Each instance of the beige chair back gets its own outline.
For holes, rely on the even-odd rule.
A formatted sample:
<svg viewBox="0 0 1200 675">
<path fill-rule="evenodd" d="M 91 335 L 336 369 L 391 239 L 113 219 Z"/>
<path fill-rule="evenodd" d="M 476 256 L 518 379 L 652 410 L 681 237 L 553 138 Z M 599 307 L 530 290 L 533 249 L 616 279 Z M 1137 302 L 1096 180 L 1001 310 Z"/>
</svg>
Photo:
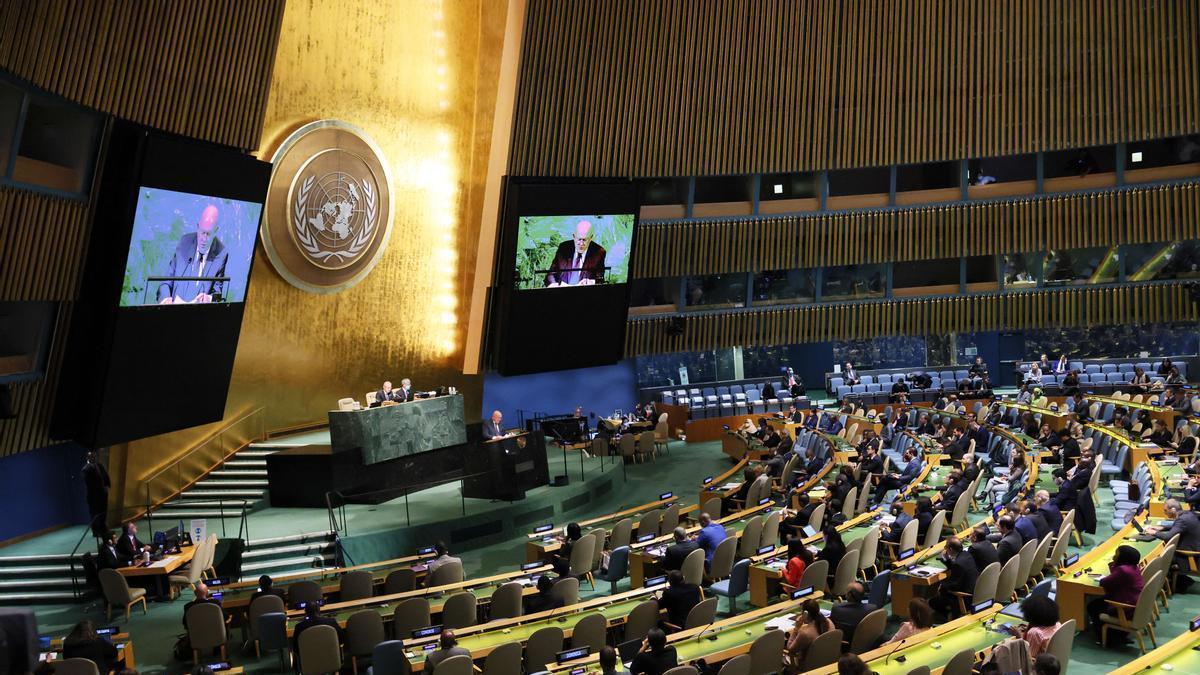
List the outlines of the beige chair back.
<svg viewBox="0 0 1200 675">
<path fill-rule="evenodd" d="M 956 502 L 953 509 L 950 520 L 950 526 L 956 531 L 960 531 L 962 526 L 966 524 L 966 519 L 967 511 L 971 501 L 971 495 L 976 494 L 977 486 L 973 481 L 966 491 Z"/>
<path fill-rule="evenodd" d="M 575 541 L 571 549 L 569 561 L 569 568 L 568 575 L 577 577 L 585 574 L 591 571 L 591 567 L 596 540 L 594 536 L 588 535 L 584 535 Z"/>
<path fill-rule="evenodd" d="M 592 439 L 590 451 L 593 457 L 597 457 L 608 456 L 610 448 L 607 438 L 600 436 L 598 436 Z"/>
<path fill-rule="evenodd" d="M 663 413 L 659 417 L 654 429 L 655 440 L 664 442 L 669 440 L 669 430 L 667 414 Z"/>
<path fill-rule="evenodd" d="M 865 484 L 860 490 L 855 510 L 856 515 L 861 514 L 866 512 L 869 506 L 869 502 L 871 494 L 871 490 L 867 489 L 867 484 Z"/>
<path fill-rule="evenodd" d="M 1164 573 L 1161 569 L 1148 576 L 1147 580 L 1135 606 L 1130 622 L 1136 630 L 1144 630 L 1154 619 L 1154 615 L 1158 594 L 1164 582 Z"/>
<path fill-rule="evenodd" d="M 595 543 L 593 547 L 593 555 L 591 563 L 591 570 L 598 570 L 601 565 L 603 553 L 608 533 L 604 528 L 594 528 L 585 533 L 592 536 Z"/>
<path fill-rule="evenodd" d="M 463 581 L 465 576 L 463 567 L 461 562 L 452 561 L 441 564 L 430 574 L 428 586 L 433 587 L 459 583 Z"/>
<path fill-rule="evenodd" d="M 798 583 L 797 588 L 805 588 L 812 586 L 817 591 L 822 593 L 826 591 L 828 583 L 829 564 L 829 560 L 817 560 L 806 567 Z"/>
<path fill-rule="evenodd" d="M 700 509 L 715 520 L 721 517 L 721 511 L 723 500 L 718 498 L 714 498 L 704 501 Z"/>
<path fill-rule="evenodd" d="M 124 576 L 115 570 L 106 568 L 98 571 L 98 575 L 103 593 L 106 599 L 110 604 L 124 606 L 132 600 L 129 586 Z"/>
<path fill-rule="evenodd" d="M 1033 561 L 1028 575 L 1024 583 L 1031 586 L 1046 565 L 1049 555 L 1049 549 L 1053 542 L 1048 535 L 1039 542 L 1033 556 Z"/>
<path fill-rule="evenodd" d="M 1051 549 L 1046 561 L 1045 568 L 1055 571 L 1060 567 L 1067 553 L 1070 540 L 1070 535 L 1073 525 L 1069 523 L 1065 523 L 1063 528 L 1059 530 L 1060 534 L 1055 538 Z M 1046 539 L 1051 539 L 1048 535 Z"/>
<path fill-rule="evenodd" d="M 834 597 L 843 597 L 846 593 L 850 583 L 854 581 L 858 568 L 859 556 L 859 551 L 847 551 L 838 565 L 835 574 L 833 586 L 830 589 L 830 595 Z"/>
<path fill-rule="evenodd" d="M 402 599 L 393 612 L 393 634 L 395 639 L 402 640 L 409 640 L 413 631 L 431 625 L 431 619 L 430 604 L 427 598 L 421 597 Z"/>
<path fill-rule="evenodd" d="M 353 411 L 355 408 L 356 400 L 350 397 L 338 399 L 337 407 L 339 411 Z"/>
<path fill-rule="evenodd" d="M 993 562 L 986 566 L 983 571 L 979 573 L 974 588 L 971 601 L 973 605 L 978 605 L 986 600 L 994 602 L 996 600 L 998 583 L 1001 567 L 999 562 Z"/>
<path fill-rule="evenodd" d="M 321 586 L 315 582 L 310 580 L 296 581 L 287 587 L 287 599 L 289 604 L 294 606 L 301 602 L 306 603 L 320 601 L 323 597 L 323 590 Z"/>
<path fill-rule="evenodd" d="M 821 503 L 812 511 L 808 524 L 816 531 L 821 531 L 827 507 L 826 503 Z"/>
<path fill-rule="evenodd" d="M 750 675 L 766 675 L 783 671 L 783 653 L 786 641 L 786 634 L 779 630 L 770 630 L 757 637 L 751 645 L 749 652 L 750 660 Z"/>
<path fill-rule="evenodd" d="M 622 642 L 644 639 L 649 630 L 657 625 L 659 607 L 656 600 L 651 599 L 642 602 L 631 611 L 626 620 Z"/>
<path fill-rule="evenodd" d="M 714 596 L 704 600 L 692 607 L 687 616 L 683 627 L 685 630 L 689 629 L 702 627 L 711 624 L 715 619 L 719 598 Z"/>
<path fill-rule="evenodd" d="M 939 510 L 933 516 L 927 530 L 924 541 L 922 543 L 922 548 L 925 549 L 935 546 L 940 539 L 942 530 L 946 521 L 946 510 Z M 964 494 L 965 501 L 969 501 L 969 497 Z M 964 500 L 960 498 L 960 502 Z"/>
<path fill-rule="evenodd" d="M 636 454 L 636 438 L 634 434 L 627 434 L 620 436 L 619 445 L 621 451 L 621 455 L 625 458 L 633 458 Z"/>
<path fill-rule="evenodd" d="M 759 546 L 764 520 L 762 516 L 757 515 L 750 518 L 745 525 L 738 540 L 738 558 L 740 559 L 754 556 Z"/>
<path fill-rule="evenodd" d="M 800 669 L 802 672 L 807 671 L 817 670 L 833 664 L 837 661 L 841 653 L 842 631 L 837 629 L 833 629 L 823 633 L 815 639 L 809 647 L 806 656 Z"/>
<path fill-rule="evenodd" d="M 769 475 L 764 474 L 755 479 L 747 493 L 746 508 L 751 508 L 758 505 L 761 500 L 770 496 L 771 492 L 771 484 Z"/>
<path fill-rule="evenodd" d="M 1029 578 L 1034 566 L 1034 562 L 1039 542 L 1035 540 L 1030 540 L 1023 545 L 1018 555 L 1020 560 L 1017 575 L 1017 582 L 1018 586 L 1024 586 Z"/>
<path fill-rule="evenodd" d="M 853 518 L 858 494 L 858 487 L 852 487 L 847 494 L 843 503 L 841 511 L 844 518 L 848 519 Z"/>
<path fill-rule="evenodd" d="M 696 667 L 689 665 L 683 665 L 681 666 L 677 666 L 668 670 L 664 671 L 664 675 L 699 675 L 699 672 Z"/>
<path fill-rule="evenodd" d="M 865 616 L 857 626 L 854 631 L 849 649 L 851 653 L 860 654 L 870 650 L 881 637 L 886 626 L 887 616 L 887 609 L 877 609 Z"/>
<path fill-rule="evenodd" d="M 484 662 L 483 675 L 522 675 L 522 665 L 523 647 L 521 643 L 515 641 L 501 644 L 490 652 Z"/>
<path fill-rule="evenodd" d="M 638 438 L 639 454 L 653 454 L 655 451 L 655 432 L 652 430 L 648 430 L 638 434 Z"/>
<path fill-rule="evenodd" d="M 1073 618 L 1066 621 L 1055 631 L 1048 644 L 1046 651 L 1053 655 L 1059 660 L 1060 668 L 1060 675 L 1066 675 L 1076 630 L 1076 622 Z"/>
<path fill-rule="evenodd" d="M 374 580 L 372 573 L 364 570 L 357 570 L 343 574 L 340 580 L 339 589 L 339 601 L 344 602 L 372 597 Z"/>
<path fill-rule="evenodd" d="M 875 565 L 878 554 L 878 547 L 881 534 L 880 528 L 876 525 L 870 529 L 866 535 L 860 540 L 863 542 L 860 550 L 859 571 L 867 570 Z"/>
<path fill-rule="evenodd" d="M 270 594 L 266 594 L 258 597 L 251 601 L 247 611 L 248 615 L 248 623 L 251 637 L 254 639 L 258 638 L 257 632 L 258 618 L 265 613 L 286 613 L 286 606 L 282 598 L 276 595 Z"/>
<path fill-rule="evenodd" d="M 749 675 L 751 657 L 747 654 L 741 654 L 729 660 L 723 665 L 719 671 L 718 675 Z"/>
<path fill-rule="evenodd" d="M 371 656 L 375 646 L 386 639 L 382 615 L 377 610 L 365 609 L 354 613 L 347 620 L 345 629 L 346 633 L 346 650 L 349 655 L 355 657 Z"/>
<path fill-rule="evenodd" d="M 516 581 L 503 584 L 493 592 L 490 602 L 490 615 L 492 620 L 504 618 L 513 618 L 521 616 L 523 612 L 522 602 L 524 586 Z"/>
<path fill-rule="evenodd" d="M 702 583 L 703 579 L 705 563 L 705 550 L 697 548 L 687 555 L 681 567 L 681 571 L 683 575 L 685 582 L 698 585 Z"/>
<path fill-rule="evenodd" d="M 579 591 L 580 583 L 578 578 L 568 576 L 557 579 L 552 586 L 550 590 L 551 596 L 561 600 L 564 606 L 575 604 L 579 602 Z"/>
<path fill-rule="evenodd" d="M 769 545 L 773 547 L 779 546 L 780 539 L 779 532 L 783 514 L 781 511 L 776 511 L 768 515 L 763 525 L 759 543 L 760 547 Z"/>
<path fill-rule="evenodd" d="M 555 655 L 563 649 L 564 635 L 563 630 L 556 626 L 548 626 L 537 630 L 530 637 L 526 645 L 525 656 L 526 671 L 532 673 L 545 670 L 547 665 L 555 660 Z"/>
<path fill-rule="evenodd" d="M 911 549 L 916 550 L 919 528 L 919 521 L 913 519 L 906 524 L 901 531 L 901 535 L 898 546 L 897 555 L 901 552 Z"/>
<path fill-rule="evenodd" d="M 995 595 L 996 601 L 1001 603 L 1006 604 L 1012 601 L 1015 593 L 1019 569 L 1021 562 L 1019 554 L 1010 558 L 1003 566 L 997 580 L 997 585 Z"/>
<path fill-rule="evenodd" d="M 967 649 L 959 652 L 952 657 L 942 671 L 942 675 L 972 675 L 975 658 L 975 652 L 971 649 Z"/>
<path fill-rule="evenodd" d="M 623 546 L 629 546 L 631 542 L 631 534 L 633 522 L 630 518 L 624 518 L 616 523 L 611 532 L 609 538 L 609 551 L 614 550 Z"/>
<path fill-rule="evenodd" d="M 386 576 L 384 586 L 384 594 L 388 595 L 416 590 L 415 589 L 415 572 L 410 568 L 405 567 L 395 570 L 391 572 Z"/>
<path fill-rule="evenodd" d="M 376 391 L 370 391 L 365 394 L 365 399 L 367 402 L 368 407 L 374 404 L 377 400 Z"/>
<path fill-rule="evenodd" d="M 738 541 L 736 537 L 728 537 L 720 543 L 714 552 L 709 568 L 709 575 L 711 579 L 718 580 L 724 579 L 730 576 L 734 562 Z"/>
<path fill-rule="evenodd" d="M 222 646 L 226 643 L 226 634 L 223 610 L 219 605 L 212 603 L 201 603 L 190 606 L 185 614 L 187 629 L 192 648 L 196 650 L 207 650 Z"/>
<path fill-rule="evenodd" d="M 651 509 L 641 516 L 638 522 L 637 531 L 637 536 L 640 537 L 648 533 L 658 535 L 659 531 L 659 524 L 662 514 L 661 509 Z"/>
<path fill-rule="evenodd" d="M 473 593 L 464 591 L 453 594 L 445 601 L 442 612 L 442 623 L 445 628 L 454 629 L 472 626 L 477 623 L 477 598 Z"/>
<path fill-rule="evenodd" d="M 590 612 L 582 616 L 575 624 L 572 630 L 571 648 L 589 647 L 591 654 L 597 653 L 606 643 L 607 629 L 607 619 L 600 612 Z"/>
<path fill-rule="evenodd" d="M 473 675 L 473 663 L 471 657 L 466 655 L 457 655 L 446 659 L 440 662 L 433 670 L 432 675 Z"/>
<path fill-rule="evenodd" d="M 676 502 L 663 510 L 659 528 L 659 536 L 670 534 L 678 526 L 680 518 L 680 503 Z"/>
<path fill-rule="evenodd" d="M 98 665 L 89 659 L 77 657 L 54 661 L 52 665 L 55 675 L 100 675 Z"/>
</svg>

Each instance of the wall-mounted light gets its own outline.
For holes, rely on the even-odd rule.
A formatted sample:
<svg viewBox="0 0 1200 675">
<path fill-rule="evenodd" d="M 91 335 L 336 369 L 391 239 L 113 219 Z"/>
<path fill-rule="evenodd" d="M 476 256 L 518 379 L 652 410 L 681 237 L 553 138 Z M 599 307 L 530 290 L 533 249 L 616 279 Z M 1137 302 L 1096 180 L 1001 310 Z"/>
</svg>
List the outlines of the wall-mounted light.
<svg viewBox="0 0 1200 675">
<path fill-rule="evenodd" d="M 777 183 L 773 185 L 773 193 L 778 195 L 783 193 L 783 184 Z"/>
<path fill-rule="evenodd" d="M 1143 159 L 1143 152 L 1139 151 L 1136 151 L 1131 153 L 1130 159 L 1131 163 L 1140 163 Z"/>
</svg>

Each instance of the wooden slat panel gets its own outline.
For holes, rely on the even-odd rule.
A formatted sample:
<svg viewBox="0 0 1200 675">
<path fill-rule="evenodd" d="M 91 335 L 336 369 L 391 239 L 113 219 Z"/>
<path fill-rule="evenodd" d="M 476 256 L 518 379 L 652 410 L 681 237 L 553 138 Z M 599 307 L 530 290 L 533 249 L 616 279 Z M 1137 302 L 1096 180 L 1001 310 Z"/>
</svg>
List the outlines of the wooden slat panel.
<svg viewBox="0 0 1200 675">
<path fill-rule="evenodd" d="M 869 166 L 1015 154 L 1200 132 L 1196 5 L 1185 0 L 1018 0 L 1000 3 L 966 3 L 953 0 L 915 0 L 880 3 L 867 0 L 788 2 L 781 0 L 531 0 L 525 38 L 509 173 L 516 175 L 573 175 L 665 176 L 755 173 Z"/>
<path fill-rule="evenodd" d="M 851 339 L 867 339 L 890 335 L 919 335 L 1011 329 L 1028 329 L 1125 324 L 1145 325 L 1154 323 L 1198 320 L 1200 312 L 1188 296 L 1189 286 L 1175 282 L 1134 287 L 1056 290 L 931 299 L 885 301 L 870 303 L 826 305 L 773 310 L 739 311 L 687 316 L 683 335 L 667 336 L 668 317 L 630 319 L 627 332 L 626 356 L 726 348 L 736 346 L 760 346 Z"/>
<path fill-rule="evenodd" d="M 762 218 L 736 218 L 702 221 L 642 221 L 632 264 L 634 278 L 727 273 L 956 257 L 1200 238 L 1200 184 L 1179 184 L 1146 188 L 1123 189 L 1091 194 L 1005 200 L 912 209 Z"/>
<path fill-rule="evenodd" d="M 165 130 L 247 150 L 258 148 L 270 79 L 285 0 L 190 0 L 186 2 L 162 2 L 158 0 L 11 0 L 0 4 L 0 69 L 88 107 Z"/>
</svg>

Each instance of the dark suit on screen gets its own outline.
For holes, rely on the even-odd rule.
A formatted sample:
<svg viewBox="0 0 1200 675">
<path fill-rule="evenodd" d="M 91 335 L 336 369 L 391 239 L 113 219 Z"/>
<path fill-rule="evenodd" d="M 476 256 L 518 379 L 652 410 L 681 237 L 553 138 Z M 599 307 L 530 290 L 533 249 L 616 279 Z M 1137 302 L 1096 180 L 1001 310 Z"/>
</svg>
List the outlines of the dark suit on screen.
<svg viewBox="0 0 1200 675">
<path fill-rule="evenodd" d="M 584 279 L 591 279 L 598 283 L 603 283 L 605 279 L 605 265 L 606 251 L 602 246 L 594 242 L 590 242 L 583 257 L 581 264 L 575 265 L 575 244 L 574 239 L 569 239 L 560 244 L 544 282 L 547 286 L 553 283 L 573 285 Z"/>
<path fill-rule="evenodd" d="M 228 251 L 218 237 L 213 236 L 208 252 L 203 258 L 203 269 L 197 250 L 197 234 L 193 232 L 181 237 L 172 257 L 160 276 L 171 277 L 197 276 L 212 277 L 225 276 L 228 259 Z M 200 293 L 223 297 L 226 290 L 226 282 L 163 281 L 159 283 L 156 297 L 157 301 L 178 295 L 183 301 L 190 301 Z"/>
<path fill-rule="evenodd" d="M 486 440 L 504 436 L 505 432 L 501 426 L 490 419 L 483 421 L 482 431 L 484 439 Z"/>
</svg>

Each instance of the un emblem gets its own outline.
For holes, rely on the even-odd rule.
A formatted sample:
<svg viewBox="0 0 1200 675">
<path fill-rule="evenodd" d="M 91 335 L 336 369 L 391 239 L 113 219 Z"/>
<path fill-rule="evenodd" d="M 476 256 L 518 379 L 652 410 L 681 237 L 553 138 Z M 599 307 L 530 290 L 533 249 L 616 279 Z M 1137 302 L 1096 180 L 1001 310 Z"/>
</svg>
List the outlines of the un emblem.
<svg viewBox="0 0 1200 675">
<path fill-rule="evenodd" d="M 390 200 L 391 190 L 387 167 L 377 146 L 360 130 L 343 122 L 324 120 L 306 125 L 289 136 L 276 152 L 262 240 L 271 263 L 288 282 L 310 292 L 333 293 L 354 285 L 367 276 L 386 248 L 391 226 Z"/>
</svg>

